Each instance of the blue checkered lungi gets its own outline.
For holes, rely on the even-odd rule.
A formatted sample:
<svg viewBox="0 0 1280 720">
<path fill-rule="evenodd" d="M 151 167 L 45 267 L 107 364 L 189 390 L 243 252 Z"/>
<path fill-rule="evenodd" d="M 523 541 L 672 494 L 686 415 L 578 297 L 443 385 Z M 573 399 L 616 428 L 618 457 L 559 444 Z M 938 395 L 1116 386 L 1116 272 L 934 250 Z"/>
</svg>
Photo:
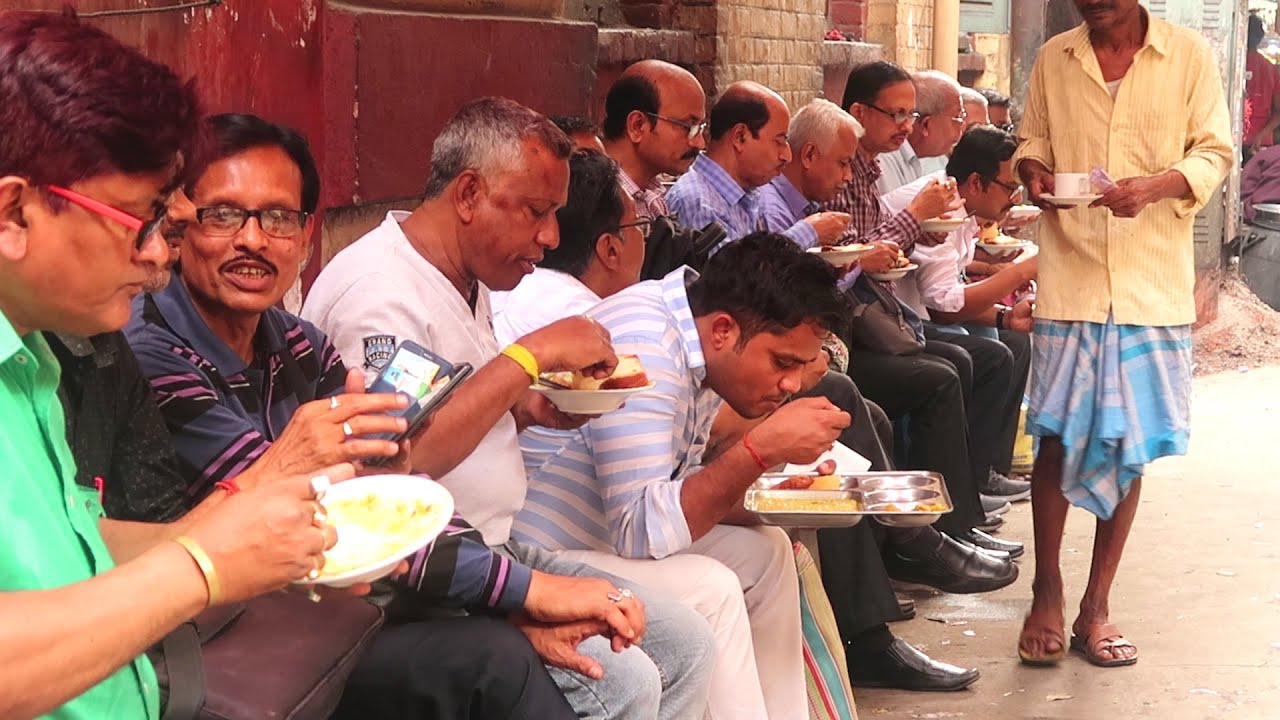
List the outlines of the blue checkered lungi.
<svg viewBox="0 0 1280 720">
<path fill-rule="evenodd" d="M 1032 377 L 1026 431 L 1033 436 L 1061 438 L 1065 453 L 1061 486 L 1066 499 L 1100 517 L 1109 520 L 1146 464 L 1160 457 L 1185 454 L 1189 440 L 1192 363 L 1191 326 L 1159 327 L 1116 325 L 1110 316 L 1106 323 L 1042 320 L 1034 322 Z"/>
</svg>

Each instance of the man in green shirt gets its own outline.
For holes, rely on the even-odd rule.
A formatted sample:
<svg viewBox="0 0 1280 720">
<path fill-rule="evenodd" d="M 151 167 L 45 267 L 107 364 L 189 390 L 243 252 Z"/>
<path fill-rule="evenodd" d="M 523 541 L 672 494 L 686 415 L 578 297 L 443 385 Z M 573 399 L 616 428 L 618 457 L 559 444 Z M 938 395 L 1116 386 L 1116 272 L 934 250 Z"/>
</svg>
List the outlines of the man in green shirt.
<svg viewBox="0 0 1280 720">
<path fill-rule="evenodd" d="M 189 146 L 199 113 L 194 96 L 170 71 L 75 18 L 52 13 L 0 12 L 0 219 L 0 428 L 0 620 L 0 717 L 105 718 L 156 718 L 159 706 L 155 674 L 141 653 L 172 629 L 210 604 L 241 600 L 283 586 L 319 568 L 335 536 L 316 515 L 320 507 L 307 477 L 280 479 L 227 499 L 198 520 L 156 525 L 104 520 L 97 492 L 78 486 L 57 391 L 61 369 L 40 331 L 88 335 L 120 329 L 128 318 L 130 299 L 140 292 L 148 268 L 167 261 L 167 249 L 147 220 L 162 217 L 167 187 L 174 185 L 183 151 Z M 336 466 L 325 473 L 335 480 L 350 476 L 350 466 Z"/>
</svg>

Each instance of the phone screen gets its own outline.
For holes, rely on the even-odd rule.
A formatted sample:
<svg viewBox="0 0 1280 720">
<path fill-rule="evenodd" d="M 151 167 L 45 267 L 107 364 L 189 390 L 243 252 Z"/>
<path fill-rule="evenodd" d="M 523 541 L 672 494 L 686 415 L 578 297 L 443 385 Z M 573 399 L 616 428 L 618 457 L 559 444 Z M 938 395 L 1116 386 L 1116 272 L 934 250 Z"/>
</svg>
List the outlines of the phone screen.
<svg viewBox="0 0 1280 720">
<path fill-rule="evenodd" d="M 371 393 L 399 393 L 408 397 L 411 403 L 397 414 L 407 419 L 412 425 L 430 403 L 431 398 L 450 383 L 455 367 L 415 344 L 406 342 L 400 345 L 368 390 Z M 392 433 L 370 436 L 380 439 L 397 439 Z"/>
</svg>

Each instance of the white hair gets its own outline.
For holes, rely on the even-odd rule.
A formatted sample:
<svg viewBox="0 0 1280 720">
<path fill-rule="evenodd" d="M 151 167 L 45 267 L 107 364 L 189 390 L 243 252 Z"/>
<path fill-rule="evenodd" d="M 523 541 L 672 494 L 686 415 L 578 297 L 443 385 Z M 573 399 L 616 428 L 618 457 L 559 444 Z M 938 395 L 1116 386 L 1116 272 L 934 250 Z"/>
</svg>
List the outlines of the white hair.
<svg viewBox="0 0 1280 720">
<path fill-rule="evenodd" d="M 943 111 L 950 97 L 961 93 L 962 88 L 958 82 L 950 76 L 937 70 L 926 70 L 913 73 L 912 78 L 916 91 L 916 110 L 922 115 L 932 115 Z"/>
<path fill-rule="evenodd" d="M 833 102 L 820 98 L 815 98 L 797 112 L 791 119 L 788 136 L 788 141 L 794 153 L 798 153 L 806 144 L 811 143 L 825 152 L 835 141 L 841 125 L 851 127 L 855 135 L 860 140 L 866 132 L 859 121 Z"/>
<path fill-rule="evenodd" d="M 984 107 L 988 107 L 988 100 L 983 94 L 971 88 L 961 86 L 960 93 L 962 104 L 979 104 Z"/>
</svg>

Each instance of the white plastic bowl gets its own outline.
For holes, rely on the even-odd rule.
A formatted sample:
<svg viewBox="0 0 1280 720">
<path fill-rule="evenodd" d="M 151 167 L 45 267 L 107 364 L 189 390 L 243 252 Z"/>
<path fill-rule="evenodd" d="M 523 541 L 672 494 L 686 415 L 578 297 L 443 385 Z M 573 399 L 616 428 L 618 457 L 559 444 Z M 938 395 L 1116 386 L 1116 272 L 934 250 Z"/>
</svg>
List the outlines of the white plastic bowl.
<svg viewBox="0 0 1280 720">
<path fill-rule="evenodd" d="M 433 509 L 427 519 L 395 542 L 390 549 L 377 553 L 361 565 L 338 574 L 322 574 L 314 580 L 302 579 L 297 585 L 321 585 L 339 588 L 361 583 L 373 582 L 389 575 L 401 561 L 431 543 L 446 527 L 454 512 L 454 501 L 448 490 L 438 483 L 423 476 L 386 474 L 358 477 L 332 485 L 321 502 L 331 506 L 337 501 L 357 499 L 373 494 L 382 503 L 393 506 L 396 501 L 427 503 Z M 331 554 L 343 544 L 345 535 L 347 543 L 373 539 L 376 529 L 335 525 L 338 536 L 337 544 L 327 554 Z"/>
<path fill-rule="evenodd" d="M 894 281 L 900 279 L 910 272 L 918 267 L 916 264 L 910 264 L 904 267 L 895 269 L 885 272 L 874 273 L 869 271 L 867 275 L 874 280 L 882 282 Z"/>
<path fill-rule="evenodd" d="M 818 256 L 832 265 L 839 267 L 849 265 L 871 249 L 870 245 L 856 244 L 845 246 L 838 246 L 834 249 L 825 251 L 817 247 L 808 249 L 807 252 Z"/>
<path fill-rule="evenodd" d="M 949 233 L 958 229 L 968 221 L 964 218 L 935 218 L 933 219 L 925 220 L 921 222 L 921 227 L 924 232 L 931 233 Z"/>
<path fill-rule="evenodd" d="M 601 415 L 615 410 L 622 406 L 628 398 L 654 388 L 657 383 L 651 382 L 647 385 L 634 388 L 599 390 L 560 389 L 541 385 L 532 385 L 531 389 L 544 394 L 550 402 L 563 412 L 571 414 L 588 415 Z"/>
<path fill-rule="evenodd" d="M 976 246 L 991 255 L 997 257 L 1003 257 L 1011 255 L 1030 246 L 1031 242 L 1023 242 L 1011 244 L 993 243 L 988 243 L 978 242 Z"/>
</svg>

